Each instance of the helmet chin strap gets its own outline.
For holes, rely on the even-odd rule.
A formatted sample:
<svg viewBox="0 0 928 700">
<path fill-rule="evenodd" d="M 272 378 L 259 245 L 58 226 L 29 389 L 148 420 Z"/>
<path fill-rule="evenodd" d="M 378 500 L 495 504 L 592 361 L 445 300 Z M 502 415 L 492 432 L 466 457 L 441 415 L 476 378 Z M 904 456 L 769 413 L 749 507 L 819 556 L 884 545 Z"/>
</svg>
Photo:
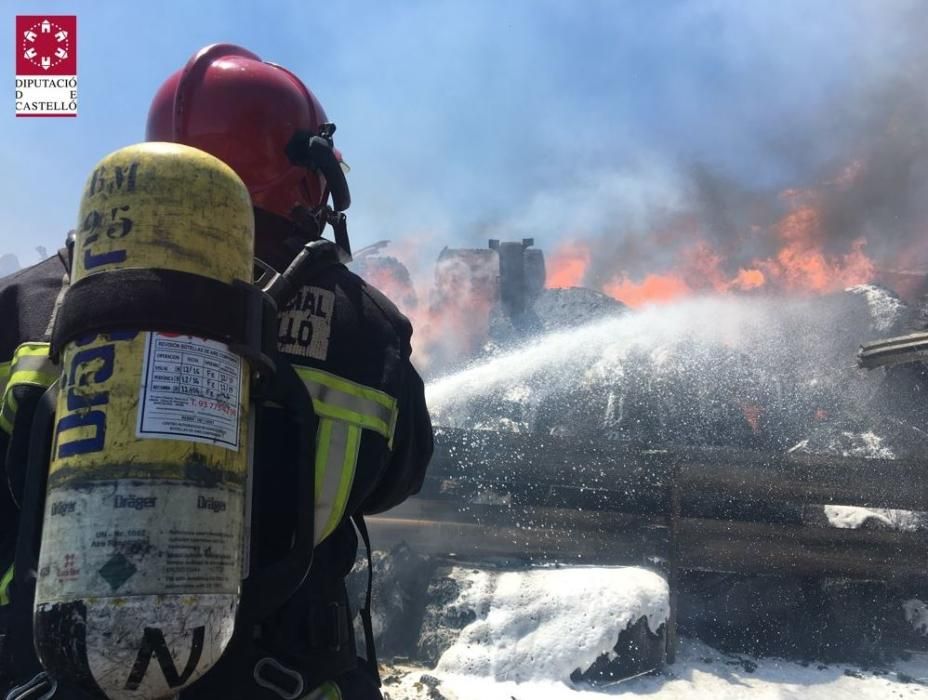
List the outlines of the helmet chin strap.
<svg viewBox="0 0 928 700">
<path fill-rule="evenodd" d="M 326 224 L 331 225 L 333 229 L 335 242 L 339 249 L 342 262 L 351 262 L 351 249 L 347 229 L 347 221 L 344 212 L 350 206 L 351 198 L 344 172 L 334 149 L 333 135 L 336 128 L 334 123 L 324 123 L 317 134 L 306 131 L 296 131 L 285 149 L 291 163 L 322 175 L 326 183 L 326 190 L 322 205 L 311 210 L 302 206 L 295 208 L 291 214 L 292 219 L 312 237 L 319 238 Z M 331 195 L 332 207 L 327 203 Z"/>
<path fill-rule="evenodd" d="M 334 210 L 326 204 L 311 210 L 302 206 L 295 207 L 291 214 L 293 220 L 302 233 L 311 240 L 322 238 L 322 234 L 326 225 L 330 225 L 333 230 L 334 241 L 339 250 L 339 261 L 344 264 L 352 261 L 351 247 L 347 229 L 347 218 L 345 214 Z"/>
<path fill-rule="evenodd" d="M 350 206 L 351 200 L 349 187 L 338 156 L 335 151 L 332 135 L 336 126 L 330 122 L 322 125 L 319 135 L 303 130 L 296 130 L 285 148 L 285 152 L 291 164 L 308 169 L 325 177 L 326 184 L 333 201 L 333 208 L 337 211 L 346 211 Z"/>
</svg>

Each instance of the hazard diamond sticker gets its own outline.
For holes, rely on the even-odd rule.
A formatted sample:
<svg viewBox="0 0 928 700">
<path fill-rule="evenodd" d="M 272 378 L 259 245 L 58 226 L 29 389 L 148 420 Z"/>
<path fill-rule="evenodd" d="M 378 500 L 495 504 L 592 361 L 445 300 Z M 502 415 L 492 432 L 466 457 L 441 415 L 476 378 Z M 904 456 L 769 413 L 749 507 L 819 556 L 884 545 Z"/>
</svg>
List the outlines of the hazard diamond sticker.
<svg viewBox="0 0 928 700">
<path fill-rule="evenodd" d="M 117 552 L 100 568 L 98 572 L 102 578 L 107 581 L 113 591 L 115 591 L 125 584 L 137 571 L 137 567 L 121 553 Z"/>
</svg>

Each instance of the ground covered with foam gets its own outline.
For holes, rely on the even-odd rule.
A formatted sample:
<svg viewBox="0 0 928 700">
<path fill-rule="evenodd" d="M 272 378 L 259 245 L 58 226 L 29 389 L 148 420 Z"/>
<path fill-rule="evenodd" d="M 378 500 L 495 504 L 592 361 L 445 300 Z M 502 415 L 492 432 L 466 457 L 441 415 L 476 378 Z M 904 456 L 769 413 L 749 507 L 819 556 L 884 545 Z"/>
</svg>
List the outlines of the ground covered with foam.
<svg viewBox="0 0 928 700">
<path fill-rule="evenodd" d="M 665 579 L 653 572 L 635 567 L 550 569 L 499 573 L 458 569 L 451 574 L 462 583 L 460 596 L 450 605 L 473 611 L 474 620 L 461 630 L 456 642 L 442 654 L 436 670 L 446 674 L 470 676 L 487 676 L 500 680 L 521 682 L 539 678 L 553 680 L 568 679 L 575 669 L 586 670 L 600 657 L 611 653 L 621 631 L 644 616 L 649 626 L 654 631 L 666 621 L 669 610 L 669 595 Z"/>
<path fill-rule="evenodd" d="M 389 700 L 549 700 L 579 700 L 612 696 L 645 697 L 661 700 L 683 698 L 695 700 L 775 699 L 804 700 L 888 700 L 894 698 L 928 698 L 928 656 L 919 655 L 885 668 L 867 670 L 844 665 L 804 664 L 773 658 L 755 658 L 725 654 L 694 640 L 682 639 L 678 662 L 658 673 L 629 680 L 607 687 L 594 688 L 547 679 L 545 667 L 533 664 L 521 670 L 525 681 L 498 680 L 490 676 L 468 675 L 401 666 L 386 668 L 384 691 Z"/>
<path fill-rule="evenodd" d="M 900 652 L 893 661 L 864 668 L 857 664 L 800 661 L 724 652 L 692 637 L 681 638 L 676 663 L 614 683 L 590 684 L 577 675 L 605 657 L 612 658 L 619 633 L 644 620 L 650 630 L 663 632 L 669 611 L 669 593 L 665 577 L 648 569 L 633 567 L 556 567 L 516 571 L 488 570 L 454 566 L 445 577 L 455 593 L 442 601 L 438 618 L 462 623 L 451 630 L 433 667 L 414 661 L 398 661 L 382 666 L 385 696 L 391 700 L 569 700 L 617 695 L 718 700 L 741 698 L 852 698 L 856 700 L 928 697 L 928 652 Z M 928 612 L 919 600 L 906 602 L 906 617 L 915 628 L 928 631 Z"/>
<path fill-rule="evenodd" d="M 921 458 L 928 446 L 924 396 L 928 375 L 920 366 L 865 372 L 855 366 L 860 343 L 912 330 L 910 313 L 890 291 L 869 285 L 815 300 L 762 298 L 702 299 L 629 313 L 609 308 L 579 328 L 563 294 L 552 300 L 543 332 L 513 347 L 499 343 L 468 366 L 431 377 L 426 389 L 434 423 L 443 427 L 608 441 L 648 451 L 663 446 L 727 447 L 767 452 L 889 459 Z M 725 700 L 729 698 L 871 699 L 928 697 L 928 654 L 903 650 L 926 648 L 928 611 L 919 590 L 891 598 L 883 591 L 841 581 L 772 583 L 708 576 L 688 598 L 691 624 L 699 617 L 727 622 L 739 633 L 735 607 L 764 618 L 764 625 L 748 628 L 751 644 L 729 645 L 691 625 L 692 636 L 681 638 L 676 663 L 611 685 L 591 686 L 576 672 L 609 655 L 620 632 L 644 617 L 652 633 L 667 619 L 667 585 L 658 574 L 597 568 L 511 572 L 460 568 L 434 579 L 418 649 L 420 661 L 386 667 L 384 691 L 391 700 L 552 700 L 612 696 Z M 775 514 L 785 522 L 823 527 L 924 530 L 926 514 L 897 510 L 817 504 Z M 851 643 L 826 658 L 858 659 L 858 663 L 797 660 L 822 655 L 808 629 L 820 618 L 843 621 L 829 632 L 853 641 L 870 635 L 890 648 L 867 657 Z M 793 653 L 760 642 L 778 636 L 793 644 Z M 492 505 L 504 507 L 510 494 L 494 492 Z M 719 647 L 769 654 L 763 657 L 723 651 Z"/>
</svg>

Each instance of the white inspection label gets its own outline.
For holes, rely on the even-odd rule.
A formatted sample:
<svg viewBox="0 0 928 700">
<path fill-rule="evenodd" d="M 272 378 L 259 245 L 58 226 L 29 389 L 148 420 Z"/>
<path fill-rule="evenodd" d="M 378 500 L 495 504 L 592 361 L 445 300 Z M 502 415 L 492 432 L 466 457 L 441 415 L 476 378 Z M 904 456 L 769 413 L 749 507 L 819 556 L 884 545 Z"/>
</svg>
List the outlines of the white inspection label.
<svg viewBox="0 0 928 700">
<path fill-rule="evenodd" d="M 187 440 L 223 445 L 237 451 L 239 447 L 240 405 L 243 369 L 242 359 L 221 342 L 188 336 L 149 332 L 143 360 L 142 382 L 136 437 Z"/>
</svg>

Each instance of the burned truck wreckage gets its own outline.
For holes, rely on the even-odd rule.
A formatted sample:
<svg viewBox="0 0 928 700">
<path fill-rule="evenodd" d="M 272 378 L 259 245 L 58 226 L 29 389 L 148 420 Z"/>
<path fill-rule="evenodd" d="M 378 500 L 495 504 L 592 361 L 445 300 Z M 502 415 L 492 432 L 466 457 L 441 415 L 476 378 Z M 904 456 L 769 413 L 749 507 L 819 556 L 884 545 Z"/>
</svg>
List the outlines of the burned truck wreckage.
<svg viewBox="0 0 928 700">
<path fill-rule="evenodd" d="M 695 638 L 732 652 L 878 664 L 902 652 L 928 649 L 928 474 L 923 456 L 928 452 L 928 374 L 922 365 L 928 343 L 918 298 L 904 301 L 888 288 L 873 283 L 818 297 L 716 296 L 634 311 L 594 289 L 545 289 L 544 256 L 529 239 L 513 243 L 492 242 L 486 250 L 442 251 L 436 289 L 483 296 L 471 304 L 486 311 L 485 335 L 466 361 L 430 371 L 426 390 L 436 429 L 436 454 L 420 495 L 391 512 L 369 519 L 375 548 L 377 630 L 385 656 L 433 666 L 475 625 L 487 622 L 488 609 L 466 603 L 478 571 L 500 590 L 503 576 L 573 570 L 623 566 L 658 577 L 666 584 L 664 616 L 646 608 L 611 631 L 614 646 L 586 659 L 568 674 L 573 681 L 612 682 L 673 663 L 680 637 Z M 361 255 L 366 272 L 399 263 Z M 440 291 L 430 304 L 443 304 Z"/>
</svg>

